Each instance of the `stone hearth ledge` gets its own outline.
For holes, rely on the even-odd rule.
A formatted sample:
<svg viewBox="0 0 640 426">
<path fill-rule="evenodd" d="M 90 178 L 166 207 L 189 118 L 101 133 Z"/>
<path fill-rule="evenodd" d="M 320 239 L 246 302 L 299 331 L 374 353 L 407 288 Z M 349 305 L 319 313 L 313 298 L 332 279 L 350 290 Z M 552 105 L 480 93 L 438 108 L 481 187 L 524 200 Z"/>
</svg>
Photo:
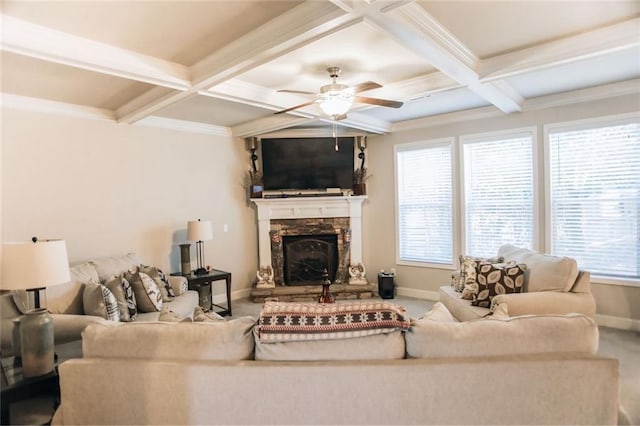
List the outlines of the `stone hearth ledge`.
<svg viewBox="0 0 640 426">
<path fill-rule="evenodd" d="M 322 291 L 322 285 L 308 285 L 304 286 L 278 286 L 274 288 L 258 288 L 254 287 L 251 292 L 252 301 L 256 303 L 263 303 L 267 301 L 292 302 L 316 302 Z M 358 285 L 342 284 L 331 284 L 330 291 L 337 300 L 348 300 L 367 299 L 378 296 L 377 291 L 377 286 L 374 284 Z"/>
</svg>

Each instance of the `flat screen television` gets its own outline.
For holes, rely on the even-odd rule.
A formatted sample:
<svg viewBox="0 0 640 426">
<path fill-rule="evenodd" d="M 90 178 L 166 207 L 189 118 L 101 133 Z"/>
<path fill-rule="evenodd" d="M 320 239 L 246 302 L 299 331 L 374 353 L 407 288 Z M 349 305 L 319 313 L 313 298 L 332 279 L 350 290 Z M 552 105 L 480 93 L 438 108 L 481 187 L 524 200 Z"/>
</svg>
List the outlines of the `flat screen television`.
<svg viewBox="0 0 640 426">
<path fill-rule="evenodd" d="M 339 151 L 335 151 L 335 138 L 329 137 L 319 138 L 265 138 L 261 140 L 264 190 L 323 190 L 330 188 L 353 189 L 354 158 L 354 137 L 342 137 L 338 138 Z"/>
</svg>

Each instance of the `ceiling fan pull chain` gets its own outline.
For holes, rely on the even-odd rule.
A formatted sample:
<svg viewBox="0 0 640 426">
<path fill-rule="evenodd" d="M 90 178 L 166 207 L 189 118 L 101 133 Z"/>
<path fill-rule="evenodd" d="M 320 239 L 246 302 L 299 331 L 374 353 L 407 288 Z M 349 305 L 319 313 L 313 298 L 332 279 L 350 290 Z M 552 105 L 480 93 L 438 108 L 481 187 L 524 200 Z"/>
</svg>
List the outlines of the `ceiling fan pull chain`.
<svg viewBox="0 0 640 426">
<path fill-rule="evenodd" d="M 334 119 L 333 124 L 333 136 L 335 139 L 335 151 L 339 151 L 338 141 L 337 132 L 337 120 Z"/>
</svg>

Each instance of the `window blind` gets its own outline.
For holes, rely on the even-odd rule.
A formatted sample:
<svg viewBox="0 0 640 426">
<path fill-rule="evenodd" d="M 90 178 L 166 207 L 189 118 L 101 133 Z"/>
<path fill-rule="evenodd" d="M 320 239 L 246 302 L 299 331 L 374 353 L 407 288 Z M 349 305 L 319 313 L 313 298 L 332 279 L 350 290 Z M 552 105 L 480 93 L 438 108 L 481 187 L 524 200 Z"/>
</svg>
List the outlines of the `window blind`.
<svg viewBox="0 0 640 426">
<path fill-rule="evenodd" d="M 531 133 L 499 137 L 489 140 L 485 139 L 479 142 L 470 138 L 465 141 L 463 147 L 464 156 L 465 230 L 465 254 L 475 256 L 494 256 L 501 245 L 507 243 L 530 248 L 534 247 L 534 219 L 533 148 L 533 137 Z"/>
<path fill-rule="evenodd" d="M 550 130 L 549 135 L 551 246 L 553 254 L 569 256 L 576 259 L 580 268 L 595 274 L 615 277 L 640 278 L 640 122 L 577 130 Z"/>
<path fill-rule="evenodd" d="M 436 146 L 407 149 L 397 152 L 396 162 L 398 195 L 399 260 L 441 264 L 453 264 L 452 168 L 451 161 L 451 144 Z"/>
</svg>

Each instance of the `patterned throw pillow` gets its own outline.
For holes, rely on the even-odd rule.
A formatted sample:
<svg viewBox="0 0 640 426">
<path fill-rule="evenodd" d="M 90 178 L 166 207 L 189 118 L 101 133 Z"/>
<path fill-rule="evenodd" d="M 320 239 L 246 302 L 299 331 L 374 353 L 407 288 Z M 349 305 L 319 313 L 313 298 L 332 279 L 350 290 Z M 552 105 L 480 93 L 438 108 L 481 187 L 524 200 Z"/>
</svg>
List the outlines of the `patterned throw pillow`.
<svg viewBox="0 0 640 426">
<path fill-rule="evenodd" d="M 209 322 L 226 321 L 225 318 L 214 312 L 204 312 L 200 306 L 195 306 L 194 311 L 193 322 Z"/>
<path fill-rule="evenodd" d="M 500 263 L 504 261 L 504 257 L 499 256 L 488 258 L 461 255 L 459 256 L 460 268 L 460 280 L 465 284 L 472 284 L 476 282 L 476 278 L 477 274 L 476 270 L 477 266 L 481 263 Z"/>
<path fill-rule="evenodd" d="M 113 293 L 117 300 L 120 312 L 120 320 L 124 322 L 134 321 L 137 316 L 137 310 L 135 300 L 135 296 L 129 282 L 124 277 L 122 273 L 121 275 L 111 277 L 110 279 L 106 281 L 104 285 Z"/>
<path fill-rule="evenodd" d="M 87 315 L 99 316 L 108 320 L 118 322 L 120 321 L 120 312 L 117 300 L 113 293 L 108 288 L 101 284 L 91 281 L 84 286 L 83 296 L 83 305 L 84 313 Z"/>
<path fill-rule="evenodd" d="M 491 299 L 498 294 L 515 293 L 521 293 L 524 282 L 524 276 L 526 268 L 526 264 L 515 264 L 515 262 L 507 263 L 482 263 L 478 265 L 477 272 L 477 279 L 478 291 L 475 295 L 472 305 L 486 308 L 490 308 L 491 304 Z"/>
<path fill-rule="evenodd" d="M 165 322 L 192 322 L 192 319 L 189 317 L 184 317 L 172 311 L 167 305 L 163 306 L 159 316 L 158 321 Z"/>
<path fill-rule="evenodd" d="M 140 271 L 150 276 L 156 283 L 162 294 L 164 303 L 170 301 L 174 295 L 173 290 L 167 280 L 163 272 L 156 267 L 150 266 L 140 265 L 139 270 Z"/>
<path fill-rule="evenodd" d="M 163 304 L 163 298 L 160 289 L 154 280 L 150 276 L 143 272 L 138 271 L 134 273 L 129 272 L 125 274 L 125 279 L 131 284 L 135 296 L 137 309 L 141 312 L 157 312 L 161 311 Z"/>
</svg>

